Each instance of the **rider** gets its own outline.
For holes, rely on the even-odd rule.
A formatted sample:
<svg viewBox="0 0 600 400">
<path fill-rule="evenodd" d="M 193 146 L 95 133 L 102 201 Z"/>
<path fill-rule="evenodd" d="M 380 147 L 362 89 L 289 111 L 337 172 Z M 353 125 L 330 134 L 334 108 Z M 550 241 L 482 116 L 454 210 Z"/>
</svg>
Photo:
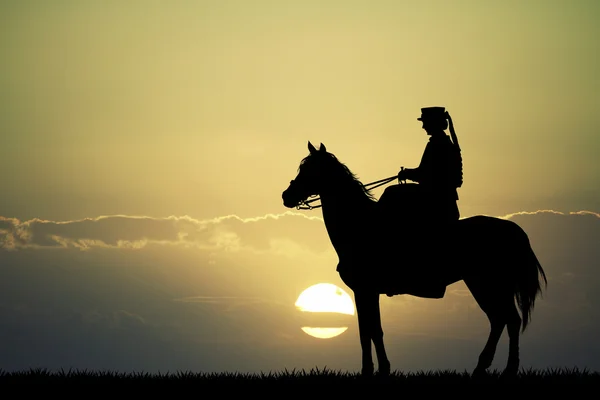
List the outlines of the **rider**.
<svg viewBox="0 0 600 400">
<path fill-rule="evenodd" d="M 410 180 L 418 183 L 394 185 L 388 188 L 391 196 L 393 192 L 399 193 L 395 198 L 401 200 L 408 212 L 405 216 L 416 223 L 408 237 L 414 245 L 425 237 L 425 246 L 418 253 L 435 264 L 443 267 L 445 253 L 449 248 L 448 240 L 453 236 L 448 230 L 461 216 L 457 205 L 458 195 L 457 190 L 462 184 L 462 160 L 458 143 L 449 113 L 442 107 L 421 108 L 421 116 L 417 119 L 422 122 L 422 127 L 430 137 L 421 159 L 420 165 L 416 168 L 402 168 L 398 174 L 398 181 Z M 443 297 L 446 287 L 444 275 L 435 273 L 428 278 L 429 285 L 418 290 L 413 287 L 413 294 L 419 293 L 422 297 L 439 298 Z M 444 131 L 449 127 L 453 142 Z M 405 202 L 407 198 L 412 199 L 407 203 Z M 393 290 L 388 296 L 394 295 Z"/>
<path fill-rule="evenodd" d="M 460 213 L 457 205 L 458 195 L 457 190 L 462 184 L 462 159 L 450 116 L 444 107 L 429 107 L 421 109 L 421 117 L 416 119 L 422 122 L 422 127 L 430 137 L 425 149 L 419 167 L 412 169 L 403 167 L 398 174 L 398 181 L 410 180 L 419 183 L 420 200 L 425 207 L 426 216 L 441 222 L 452 222 L 459 219 Z M 453 143 L 448 135 L 444 131 L 449 127 L 455 143 Z"/>
</svg>

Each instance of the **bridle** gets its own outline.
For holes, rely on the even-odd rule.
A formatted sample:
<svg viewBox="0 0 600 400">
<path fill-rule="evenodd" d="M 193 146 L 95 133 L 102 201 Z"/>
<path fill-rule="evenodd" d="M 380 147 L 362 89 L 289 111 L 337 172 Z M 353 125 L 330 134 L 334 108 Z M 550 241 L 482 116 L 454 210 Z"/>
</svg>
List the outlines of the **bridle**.
<svg viewBox="0 0 600 400">
<path fill-rule="evenodd" d="M 302 210 L 310 210 L 321 207 L 321 204 L 313 206 L 309 204 L 311 203 L 320 200 L 320 197 L 316 197 L 319 195 L 309 195 L 310 200 L 301 200 L 295 209 Z M 393 176 L 389 177 L 376 181 L 365 184 L 364 185 L 365 188 L 373 189 L 380 186 L 384 185 L 398 178 L 398 175 Z"/>
</svg>

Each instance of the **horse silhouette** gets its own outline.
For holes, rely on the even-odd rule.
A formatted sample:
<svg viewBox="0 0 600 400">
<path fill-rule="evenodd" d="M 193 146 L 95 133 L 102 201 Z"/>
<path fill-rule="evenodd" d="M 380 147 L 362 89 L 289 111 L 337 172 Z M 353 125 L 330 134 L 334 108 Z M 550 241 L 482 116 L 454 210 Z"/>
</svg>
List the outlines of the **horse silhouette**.
<svg viewBox="0 0 600 400">
<path fill-rule="evenodd" d="M 547 286 L 546 276 L 530 244 L 527 234 L 513 221 L 480 215 L 457 220 L 447 233 L 451 238 L 441 251 L 435 251 L 436 244 L 428 241 L 428 226 L 420 230 L 413 210 L 387 204 L 384 208 L 352 172 L 321 144 L 318 150 L 308 141 L 309 155 L 301 161 L 297 175 L 281 196 L 285 207 L 296 208 L 308 204 L 310 197 L 319 196 L 324 223 L 331 242 L 339 258 L 337 269 L 342 280 L 354 293 L 362 352 L 362 375 L 374 374 L 371 341 L 375 347 L 380 375 L 389 375 L 390 365 L 384 345 L 379 303 L 380 294 L 395 295 L 408 294 L 425 298 L 441 298 L 446 286 L 462 280 L 490 321 L 490 334 L 472 373 L 473 377 L 485 375 L 493 360 L 499 340 L 506 325 L 509 337 L 509 355 L 502 377 L 516 376 L 519 368 L 519 337 L 529 323 L 536 299 L 542 293 L 542 279 Z M 443 293 L 431 295 L 427 289 L 441 285 Z"/>
</svg>

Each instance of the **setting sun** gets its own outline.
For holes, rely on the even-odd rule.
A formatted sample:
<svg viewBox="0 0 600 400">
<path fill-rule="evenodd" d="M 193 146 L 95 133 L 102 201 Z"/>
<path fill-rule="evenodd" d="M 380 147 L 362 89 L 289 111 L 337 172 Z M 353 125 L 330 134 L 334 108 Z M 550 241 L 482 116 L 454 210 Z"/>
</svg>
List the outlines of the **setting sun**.
<svg viewBox="0 0 600 400">
<path fill-rule="evenodd" d="M 355 311 L 354 303 L 350 296 L 342 289 L 333 284 L 325 283 L 319 283 L 308 288 L 303 291 L 298 298 L 295 305 L 301 312 L 336 313 L 348 315 L 354 315 Z M 309 335 L 321 339 L 328 339 L 338 336 L 347 330 L 347 327 L 305 327 L 301 329 Z"/>
<path fill-rule="evenodd" d="M 317 312 L 333 312 L 351 315 L 355 314 L 354 302 L 348 294 L 336 285 L 327 283 L 319 283 L 308 288 L 303 291 L 298 298 L 295 305 L 300 311 Z"/>
<path fill-rule="evenodd" d="M 331 328 L 324 328 L 306 327 L 302 327 L 302 330 L 309 335 L 318 338 L 323 339 L 327 339 L 332 338 L 338 336 L 344 332 L 348 329 L 347 327 Z"/>
</svg>

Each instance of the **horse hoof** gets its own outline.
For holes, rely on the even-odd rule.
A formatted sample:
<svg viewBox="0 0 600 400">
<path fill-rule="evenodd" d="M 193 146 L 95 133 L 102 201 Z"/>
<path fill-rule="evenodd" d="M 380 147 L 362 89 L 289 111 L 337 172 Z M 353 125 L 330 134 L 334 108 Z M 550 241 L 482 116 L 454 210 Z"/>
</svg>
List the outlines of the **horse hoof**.
<svg viewBox="0 0 600 400">
<path fill-rule="evenodd" d="M 386 366 L 380 367 L 378 371 L 378 375 L 382 377 L 386 377 L 390 375 L 390 368 L 389 364 Z"/>
<path fill-rule="evenodd" d="M 482 368 L 475 368 L 475 369 L 472 373 L 471 377 L 474 379 L 482 379 L 488 376 L 486 369 Z"/>
<path fill-rule="evenodd" d="M 361 371 L 361 375 L 364 377 L 368 377 L 373 376 L 374 372 L 374 368 L 371 364 L 371 366 L 367 366 L 363 367 Z"/>
<path fill-rule="evenodd" d="M 508 367 L 501 373 L 500 378 L 501 380 L 506 381 L 516 379 L 516 378 L 518 374 L 518 368 L 510 367 Z"/>
</svg>

